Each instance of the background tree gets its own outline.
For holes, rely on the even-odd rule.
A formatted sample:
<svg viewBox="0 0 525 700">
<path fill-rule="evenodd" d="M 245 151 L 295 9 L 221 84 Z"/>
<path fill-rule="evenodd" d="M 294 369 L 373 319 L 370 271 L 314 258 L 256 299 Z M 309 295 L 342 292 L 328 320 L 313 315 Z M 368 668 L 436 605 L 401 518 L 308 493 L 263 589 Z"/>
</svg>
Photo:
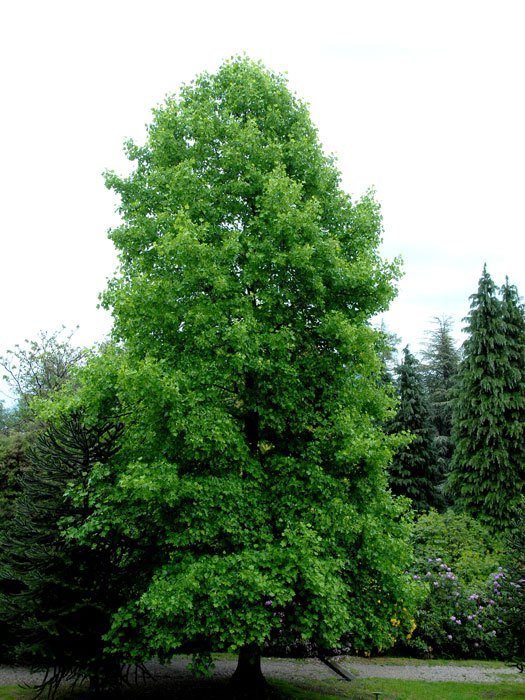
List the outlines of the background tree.
<svg viewBox="0 0 525 700">
<path fill-rule="evenodd" d="M 460 355 L 452 336 L 452 324 L 450 318 L 442 317 L 435 319 L 436 328 L 430 332 L 427 344 L 422 354 L 423 362 L 424 379 L 428 397 L 432 422 L 436 433 L 436 446 L 438 450 L 440 481 L 448 474 L 453 450 L 452 435 L 452 416 L 454 393 L 459 367 Z"/>
<path fill-rule="evenodd" d="M 103 303 L 114 312 L 114 336 L 126 349 L 114 365 L 87 366 L 82 394 L 91 413 L 110 410 L 106 387 L 114 382 L 115 401 L 127 417 L 122 446 L 109 473 L 94 468 L 92 479 L 100 491 L 91 493 L 92 513 L 84 532 L 118 531 L 141 547 L 145 536 L 155 537 L 158 560 L 142 593 L 114 616 L 112 643 L 132 656 L 158 655 L 167 658 L 178 649 L 239 651 L 238 681 L 260 681 L 260 649 L 273 640 L 309 643 L 312 649 L 333 648 L 345 637 L 358 649 L 389 645 L 409 615 L 411 588 L 403 572 L 409 554 L 403 508 L 389 496 L 385 468 L 396 440 L 381 429 L 391 405 L 380 382 L 379 337 L 368 320 L 392 300 L 397 269 L 379 259 L 381 216 L 371 194 L 354 204 L 340 188 L 338 171 L 322 151 L 306 107 L 290 94 L 283 78 L 244 58 L 225 63 L 215 75 L 204 74 L 155 111 L 145 147 L 126 146 L 135 168 L 129 177 L 107 176 L 107 184 L 120 195 L 122 224 L 110 234 L 120 254 L 121 272 L 110 284 Z M 390 622 L 395 614 L 402 621 L 398 629 Z"/>
<path fill-rule="evenodd" d="M 524 366 L 525 336 L 523 322 L 523 310 L 515 288 L 507 284 L 503 291 L 503 301 L 498 298 L 496 287 L 485 266 L 477 292 L 473 296 L 466 329 L 469 335 L 464 344 L 464 356 L 459 375 L 458 394 L 454 412 L 454 450 L 449 490 L 454 493 L 455 502 L 496 530 L 508 528 L 523 509 L 525 486 L 525 379 Z"/>
<path fill-rule="evenodd" d="M 41 418 L 35 415 L 33 401 L 55 395 L 68 379 L 75 365 L 81 361 L 84 352 L 71 345 L 72 334 L 62 329 L 53 333 L 41 332 L 36 340 L 30 341 L 9 351 L 0 361 L 16 402 L 9 410 L 4 409 L 0 417 L 2 421 L 0 429 L 0 540 L 7 542 L 11 541 L 16 530 L 15 514 L 19 508 L 16 501 L 21 497 L 28 499 L 24 494 L 25 483 L 41 484 L 45 490 L 49 486 L 40 474 L 31 474 L 32 470 L 41 470 L 41 462 L 30 459 L 29 454 L 34 449 L 41 431 L 46 427 Z M 3 610 L 0 614 L 0 655 L 12 661 L 15 648 L 19 641 L 20 621 Z M 54 483 L 57 489 L 56 498 L 60 499 L 70 476 L 67 470 L 60 476 L 58 472 L 64 465 L 59 460 L 55 465 Z M 6 595 L 16 592 L 19 587 L 17 582 L 4 579 L 0 589 Z M 52 538 L 56 530 L 56 514 L 52 511 L 46 515 Z M 48 502 L 51 509 L 57 505 L 44 494 L 39 502 L 42 508 Z M 4 552 L 0 552 L 0 566 L 5 565 Z"/>
<path fill-rule="evenodd" d="M 117 452 L 121 426 L 106 424 L 87 427 L 78 413 L 63 417 L 58 425 L 48 427 L 38 438 L 29 453 L 30 467 L 24 474 L 21 485 L 21 492 L 15 502 L 10 524 L 0 539 L 0 621 L 12 632 L 11 645 L 16 645 L 13 655 L 17 661 L 47 672 L 40 689 L 52 697 L 62 681 L 88 680 L 91 691 L 113 688 L 121 682 L 123 662 L 118 654 L 105 654 L 103 636 L 108 630 L 112 613 L 117 609 L 128 586 L 115 564 L 116 553 L 107 537 L 103 547 L 88 548 L 66 537 L 65 529 L 80 525 L 88 514 L 85 495 L 75 500 L 65 492 L 71 484 L 76 484 L 78 492 L 85 491 L 93 463 L 104 464 Z"/>
<path fill-rule="evenodd" d="M 0 358 L 0 366 L 4 371 L 4 379 L 9 383 L 21 405 L 22 410 L 28 407 L 30 400 L 36 397 L 42 398 L 47 396 L 60 388 L 69 377 L 71 370 L 81 362 L 85 351 L 71 344 L 74 331 L 68 331 L 64 327 L 54 332 L 41 331 L 36 340 L 26 340 L 23 345 L 16 345 Z"/>
<path fill-rule="evenodd" d="M 420 364 L 406 346 L 403 352 L 403 360 L 396 370 L 397 374 L 398 405 L 397 412 L 389 427 L 393 433 L 407 432 L 413 438 L 395 454 L 390 469 L 390 483 L 393 493 L 409 497 L 417 510 L 427 510 L 440 502 L 441 498 L 438 492 L 439 475 L 438 468 L 438 454 L 435 443 L 435 432 L 431 421 L 429 405 L 424 386 Z"/>
</svg>

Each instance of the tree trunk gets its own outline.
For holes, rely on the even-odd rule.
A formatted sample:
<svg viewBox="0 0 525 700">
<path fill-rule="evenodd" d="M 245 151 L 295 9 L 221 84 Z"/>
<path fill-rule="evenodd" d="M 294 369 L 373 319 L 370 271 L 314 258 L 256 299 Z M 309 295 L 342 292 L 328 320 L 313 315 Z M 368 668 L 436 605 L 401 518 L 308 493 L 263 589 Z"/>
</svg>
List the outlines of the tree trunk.
<svg viewBox="0 0 525 700">
<path fill-rule="evenodd" d="M 237 667 L 231 679 L 231 683 L 235 692 L 235 697 L 248 699 L 255 698 L 262 698 L 266 697 L 267 685 L 261 669 L 261 654 L 260 647 L 256 644 L 250 644 L 242 647 L 239 652 Z"/>
</svg>

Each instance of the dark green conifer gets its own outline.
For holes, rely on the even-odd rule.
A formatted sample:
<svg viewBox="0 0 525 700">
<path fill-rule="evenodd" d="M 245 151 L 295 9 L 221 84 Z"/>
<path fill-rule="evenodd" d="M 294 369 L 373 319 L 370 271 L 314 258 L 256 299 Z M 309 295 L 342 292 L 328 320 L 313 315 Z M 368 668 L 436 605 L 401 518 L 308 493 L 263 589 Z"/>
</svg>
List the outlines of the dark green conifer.
<svg viewBox="0 0 525 700">
<path fill-rule="evenodd" d="M 86 485 L 93 464 L 106 462 L 117 451 L 120 427 L 108 425 L 86 428 L 79 415 L 72 415 L 40 435 L 30 454 L 30 467 L 23 476 L 20 495 L 16 500 L 13 519 L 0 540 L 0 622 L 16 632 L 16 657 L 18 661 L 47 672 L 41 691 L 53 696 L 62 681 L 87 680 L 92 691 L 114 686 L 121 678 L 121 663 L 118 656 L 108 656 L 104 650 L 103 636 L 109 626 L 109 615 L 117 607 L 124 585 L 115 575 L 110 540 L 106 540 L 104 548 L 97 550 L 81 546 L 64 535 L 64 529 L 80 524 L 88 515 L 86 499 L 72 500 L 66 493 L 69 484 Z"/>
<path fill-rule="evenodd" d="M 449 488 L 454 494 L 456 503 L 494 529 L 509 528 L 523 507 L 525 480 L 525 337 L 523 311 L 516 289 L 507 283 L 503 289 L 503 299 L 498 298 L 496 287 L 485 266 L 476 294 L 471 296 L 472 302 L 466 329 L 469 335 L 464 345 L 464 358 L 461 365 L 453 419 L 454 450 Z"/>
<path fill-rule="evenodd" d="M 437 462 L 438 458 L 435 443 L 435 436 L 430 416 L 430 412 L 419 363 L 406 346 L 402 363 L 396 370 L 398 376 L 397 383 L 399 398 L 397 414 L 391 425 L 391 432 L 410 432 L 413 440 L 395 455 L 390 471 L 390 483 L 394 494 L 407 496 L 412 499 L 414 507 L 419 510 L 424 510 L 437 505 L 440 499 L 437 491 L 438 481 Z"/>
<path fill-rule="evenodd" d="M 460 354 L 454 342 L 452 335 L 452 326 L 450 318 L 444 317 L 435 318 L 436 327 L 430 332 L 427 346 L 422 354 L 424 362 L 423 368 L 432 421 L 436 432 L 436 445 L 439 456 L 438 470 L 442 479 L 449 472 L 453 448 L 452 436 L 452 414 L 454 391 L 459 368 Z"/>
</svg>

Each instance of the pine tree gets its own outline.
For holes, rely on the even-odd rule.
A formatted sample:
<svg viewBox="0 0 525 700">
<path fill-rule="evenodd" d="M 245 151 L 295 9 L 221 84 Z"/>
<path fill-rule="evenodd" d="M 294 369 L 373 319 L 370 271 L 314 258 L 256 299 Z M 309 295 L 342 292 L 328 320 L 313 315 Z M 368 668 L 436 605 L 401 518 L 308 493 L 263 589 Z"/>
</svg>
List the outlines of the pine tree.
<svg viewBox="0 0 525 700">
<path fill-rule="evenodd" d="M 515 288 L 507 284 L 503 290 L 503 300 L 498 299 L 496 287 L 485 267 L 481 276 L 477 293 L 472 296 L 471 309 L 467 321 L 468 337 L 464 344 L 464 355 L 459 374 L 458 393 L 453 416 L 453 437 L 455 446 L 452 463 L 449 491 L 454 494 L 455 502 L 494 529 L 507 529 L 523 508 L 525 489 L 525 379 L 524 363 L 525 341 L 523 310 Z"/>
<path fill-rule="evenodd" d="M 24 474 L 11 523 L 0 538 L 0 621 L 13 632 L 17 643 L 15 654 L 17 661 L 47 672 L 39 691 L 53 697 L 62 681 L 87 680 L 92 691 L 116 687 L 122 678 L 121 658 L 105 654 L 103 635 L 108 631 L 111 613 L 117 608 L 126 587 L 114 564 L 115 554 L 108 545 L 95 550 L 79 545 L 65 536 L 64 528 L 80 525 L 88 514 L 85 498 L 76 504 L 65 492 L 72 483 L 83 484 L 84 491 L 93 463 L 104 463 L 116 453 L 121 427 L 106 425 L 87 428 L 78 414 L 62 419 L 61 424 L 47 429 L 38 436 L 36 444 L 29 453 L 30 465 Z"/>
<path fill-rule="evenodd" d="M 435 444 L 435 435 L 430 416 L 430 411 L 423 381 L 420 364 L 406 346 L 403 352 L 403 361 L 396 370 L 399 402 L 396 416 L 389 426 L 392 432 L 408 432 L 412 437 L 411 442 L 400 449 L 394 457 L 390 469 L 390 483 L 393 493 L 409 497 L 417 510 L 424 511 L 439 503 L 437 462 L 438 456 Z"/>
<path fill-rule="evenodd" d="M 427 346 L 423 352 L 424 363 L 423 368 L 432 421 L 436 434 L 436 445 L 439 456 L 439 465 L 438 470 L 442 480 L 449 471 L 453 449 L 452 436 L 452 416 L 454 392 L 460 363 L 460 354 L 456 347 L 451 333 L 452 327 L 450 318 L 443 317 L 434 319 L 437 327 L 430 333 Z"/>
</svg>

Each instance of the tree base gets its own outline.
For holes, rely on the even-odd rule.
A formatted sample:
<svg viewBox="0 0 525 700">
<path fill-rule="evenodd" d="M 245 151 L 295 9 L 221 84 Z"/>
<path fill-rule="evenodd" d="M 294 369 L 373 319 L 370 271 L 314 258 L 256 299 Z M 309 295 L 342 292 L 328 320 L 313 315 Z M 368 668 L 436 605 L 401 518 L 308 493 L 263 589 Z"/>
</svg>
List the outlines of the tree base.
<svg viewBox="0 0 525 700">
<path fill-rule="evenodd" d="M 267 698 L 268 692 L 268 685 L 261 669 L 261 657 L 260 648 L 255 644 L 251 644 L 243 647 L 239 650 L 238 664 L 230 682 L 234 697 L 240 700 L 259 699 Z"/>
</svg>

